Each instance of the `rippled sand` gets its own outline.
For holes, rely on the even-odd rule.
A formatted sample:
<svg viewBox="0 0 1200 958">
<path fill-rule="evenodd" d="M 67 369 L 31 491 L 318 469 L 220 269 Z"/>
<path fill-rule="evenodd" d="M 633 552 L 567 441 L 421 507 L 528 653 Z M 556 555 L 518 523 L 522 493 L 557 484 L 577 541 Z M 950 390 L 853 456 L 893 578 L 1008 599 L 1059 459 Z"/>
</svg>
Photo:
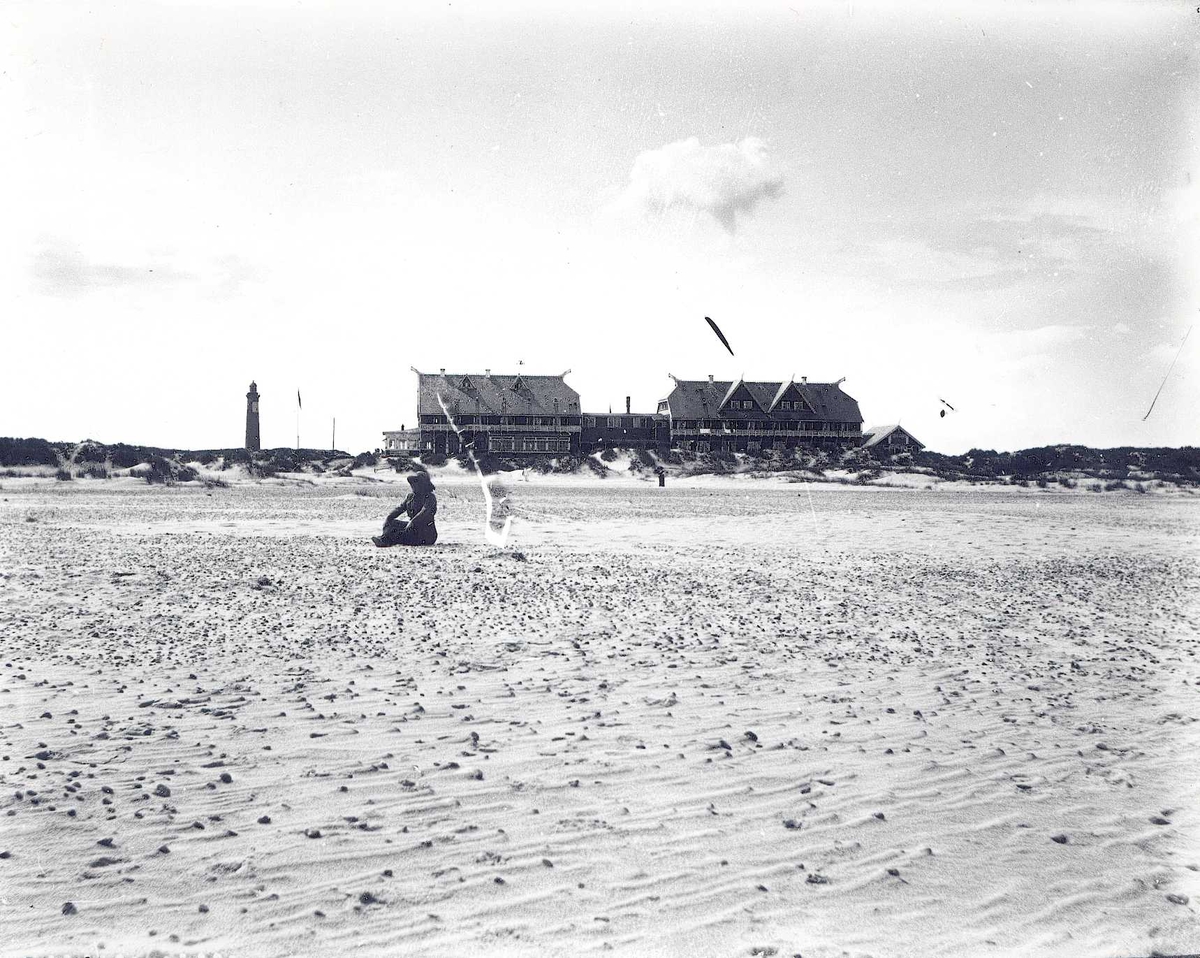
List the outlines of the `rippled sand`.
<svg viewBox="0 0 1200 958">
<path fill-rule="evenodd" d="M 1018 491 L 854 490 L 712 480 L 660 489 L 644 481 L 510 484 L 515 533 L 503 554 L 483 542 L 481 493 L 468 477 L 439 489 L 441 542 L 429 550 L 376 550 L 368 540 L 392 504 L 391 489 L 348 485 L 154 489 L 129 483 L 5 483 L 0 504 L 0 886 L 2 954 L 503 955 L 1125 955 L 1200 951 L 1197 600 L 1200 509 L 1195 498 Z"/>
</svg>

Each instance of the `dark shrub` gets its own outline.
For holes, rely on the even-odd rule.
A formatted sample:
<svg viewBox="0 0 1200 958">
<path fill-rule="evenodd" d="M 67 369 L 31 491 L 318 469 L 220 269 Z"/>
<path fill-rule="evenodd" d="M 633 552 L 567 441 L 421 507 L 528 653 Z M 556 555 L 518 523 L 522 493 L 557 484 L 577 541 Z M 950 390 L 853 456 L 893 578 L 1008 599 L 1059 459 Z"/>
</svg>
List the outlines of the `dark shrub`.
<svg viewBox="0 0 1200 958">
<path fill-rule="evenodd" d="M 147 462 L 148 468 L 144 475 L 145 481 L 149 484 L 161 483 L 165 484 L 173 481 L 173 475 L 171 464 L 164 458 L 160 456 L 153 456 Z"/>
<path fill-rule="evenodd" d="M 84 442 L 75 451 L 74 459 L 75 463 L 105 463 L 108 459 L 108 448 L 102 444 L 91 442 Z"/>
<path fill-rule="evenodd" d="M 433 452 L 426 452 L 421 454 L 420 459 L 422 465 L 436 467 L 443 466 L 447 462 L 447 458 L 444 454 Z"/>
<path fill-rule="evenodd" d="M 72 481 L 73 479 L 71 472 L 66 469 L 60 468 L 55 473 L 55 479 L 61 481 Z"/>
<path fill-rule="evenodd" d="M 567 455 L 556 458 L 552 464 L 552 472 L 562 474 L 571 474 L 579 472 L 584 465 L 584 460 L 576 456 Z"/>
<path fill-rule="evenodd" d="M 51 465 L 58 465 L 59 457 L 55 448 L 47 440 L 35 438 L 22 439 L 5 437 L 0 439 L 0 464 L 8 466 Z"/>
<path fill-rule="evenodd" d="M 272 450 L 251 462 L 248 468 L 249 474 L 264 478 L 273 477 L 280 473 L 290 473 L 301 472 L 303 468 L 302 463 L 296 460 L 288 451 L 280 450 Z"/>
<path fill-rule="evenodd" d="M 108 447 L 109 459 L 113 468 L 124 469 L 131 468 L 146 460 L 145 451 L 125 444 L 118 443 Z"/>
<path fill-rule="evenodd" d="M 153 455 L 146 460 L 147 470 L 144 474 L 145 481 L 150 484 L 171 484 L 195 480 L 199 477 L 195 470 L 159 455 Z"/>
<path fill-rule="evenodd" d="M 101 479 L 106 479 L 110 478 L 110 474 L 108 470 L 105 466 L 98 464 L 91 464 L 81 471 L 81 475 L 88 478 Z"/>
<path fill-rule="evenodd" d="M 869 467 L 878 465 L 878 461 L 872 450 L 863 448 L 852 448 L 843 452 L 840 456 L 841 463 L 849 468 L 860 467 Z M 827 450 L 821 450 L 816 454 L 828 460 L 832 458 Z"/>
<path fill-rule="evenodd" d="M 375 467 L 378 463 L 378 457 L 375 453 L 365 452 L 356 456 L 353 461 L 351 468 L 359 468 L 367 466 Z"/>
<path fill-rule="evenodd" d="M 514 468 L 512 464 L 502 458 L 486 452 L 477 454 L 476 459 L 479 469 L 484 475 L 490 475 L 495 474 L 503 470 L 508 470 Z M 467 468 L 474 468 L 467 459 Z"/>
<path fill-rule="evenodd" d="M 1039 475 L 1050 465 L 1045 458 L 1031 451 L 1019 452 L 1012 457 L 1011 474 L 1016 477 L 1031 477 Z"/>
<path fill-rule="evenodd" d="M 223 471 L 236 464 L 250 465 L 253 460 L 253 454 L 248 450 L 240 448 L 227 450 L 217 450 L 212 453 L 215 461 L 220 460 L 218 468 Z M 202 456 L 199 461 L 203 464 L 207 464 Z"/>
<path fill-rule="evenodd" d="M 733 471 L 737 459 L 732 454 L 721 452 L 696 453 L 687 471 L 691 474 L 725 474 Z"/>
<path fill-rule="evenodd" d="M 617 451 L 613 448 L 605 448 L 600 454 L 600 459 L 605 462 L 614 462 L 617 458 Z"/>
</svg>

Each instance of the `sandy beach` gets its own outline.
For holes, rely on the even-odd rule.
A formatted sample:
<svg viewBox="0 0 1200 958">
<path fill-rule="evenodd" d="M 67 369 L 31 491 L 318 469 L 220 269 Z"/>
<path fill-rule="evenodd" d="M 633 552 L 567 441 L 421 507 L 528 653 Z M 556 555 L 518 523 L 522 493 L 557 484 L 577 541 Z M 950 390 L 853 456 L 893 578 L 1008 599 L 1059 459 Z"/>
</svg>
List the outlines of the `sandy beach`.
<svg viewBox="0 0 1200 958">
<path fill-rule="evenodd" d="M 1200 952 L 1200 774 L 1197 756 L 1200 505 L 1194 497 L 1003 489 L 864 489 L 723 478 L 684 482 L 506 480 L 515 526 L 504 551 L 483 541 L 481 490 L 469 475 L 439 477 L 439 544 L 427 549 L 375 549 L 368 539 L 400 496 L 396 483 L 236 483 L 228 488 L 156 487 L 129 481 L 4 480 L 0 496 L 0 887 L 2 955 L 487 955 L 1120 956 Z"/>
</svg>

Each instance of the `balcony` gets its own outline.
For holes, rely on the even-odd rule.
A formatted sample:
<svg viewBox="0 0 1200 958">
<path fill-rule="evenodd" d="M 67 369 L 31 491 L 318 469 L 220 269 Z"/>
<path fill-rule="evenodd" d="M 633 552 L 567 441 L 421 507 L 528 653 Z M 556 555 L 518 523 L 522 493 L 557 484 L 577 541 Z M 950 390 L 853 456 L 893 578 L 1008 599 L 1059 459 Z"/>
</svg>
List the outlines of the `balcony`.
<svg viewBox="0 0 1200 958">
<path fill-rule="evenodd" d="M 553 426 L 549 425 L 475 424 L 460 424 L 458 430 L 464 433 L 507 434 L 554 434 L 581 433 L 580 425 L 569 425 Z M 456 432 L 449 423 L 422 423 L 420 429 L 422 433 Z"/>
<path fill-rule="evenodd" d="M 696 427 L 682 428 L 676 425 L 671 433 L 675 437 L 747 438 L 812 437 L 861 437 L 861 429 L 854 427 L 844 427 L 823 429 L 803 428 L 788 429 L 782 428 L 760 429 L 705 427 Z"/>
</svg>

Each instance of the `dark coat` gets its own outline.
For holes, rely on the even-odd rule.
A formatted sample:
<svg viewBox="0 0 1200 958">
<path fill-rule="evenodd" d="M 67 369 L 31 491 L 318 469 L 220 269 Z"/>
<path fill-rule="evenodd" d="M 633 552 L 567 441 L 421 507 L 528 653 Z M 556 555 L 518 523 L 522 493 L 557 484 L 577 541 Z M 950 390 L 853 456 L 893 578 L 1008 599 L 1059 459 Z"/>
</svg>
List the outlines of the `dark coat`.
<svg viewBox="0 0 1200 958">
<path fill-rule="evenodd" d="M 431 545 L 436 542 L 437 534 L 435 519 L 437 508 L 436 496 L 431 492 L 414 492 L 406 498 L 402 504 L 390 513 L 385 524 L 385 536 L 394 540 L 394 544 L 411 545 Z M 404 514 L 410 520 L 400 528 L 402 524 L 397 521 Z"/>
</svg>

